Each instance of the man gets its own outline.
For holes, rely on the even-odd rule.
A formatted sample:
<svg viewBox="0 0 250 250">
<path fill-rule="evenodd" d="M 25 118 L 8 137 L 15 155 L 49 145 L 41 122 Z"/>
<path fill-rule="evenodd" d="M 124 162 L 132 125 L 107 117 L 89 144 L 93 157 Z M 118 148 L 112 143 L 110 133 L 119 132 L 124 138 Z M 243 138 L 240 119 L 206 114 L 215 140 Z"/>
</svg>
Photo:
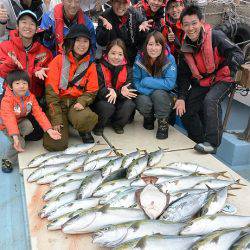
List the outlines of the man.
<svg viewBox="0 0 250 250">
<path fill-rule="evenodd" d="M 97 38 L 97 44 L 103 47 L 107 46 L 109 42 L 117 38 L 119 38 L 123 40 L 126 46 L 128 54 L 129 65 L 133 65 L 138 49 L 141 47 L 145 39 L 145 31 L 147 31 L 151 28 L 150 21 L 146 21 L 138 11 L 131 7 L 129 7 L 130 3 L 130 0 L 112 0 L 111 5 L 112 7 L 104 12 L 99 18 L 98 26 L 96 30 Z"/>
<path fill-rule="evenodd" d="M 169 46 L 170 46 L 171 52 L 174 56 L 176 60 L 177 62 L 180 50 L 182 39 L 183 41 L 184 34 L 183 30 L 181 28 L 180 17 L 181 13 L 185 7 L 183 1 L 184 0 L 169 0 L 166 5 L 166 10 L 165 23 L 166 25 L 162 33 L 167 38 Z"/>
<path fill-rule="evenodd" d="M 37 40 L 36 32 L 38 27 L 38 22 L 37 18 L 35 14 L 29 10 L 25 10 L 20 13 L 17 20 L 17 29 L 10 32 L 10 40 L 0 43 L 0 83 L 3 83 L 6 77 L 10 71 L 17 69 L 23 69 L 27 71 L 31 80 L 29 88 L 32 93 L 37 97 L 38 101 L 40 101 L 44 94 L 44 80 L 47 76 L 47 68 L 48 64 L 52 59 L 52 53 Z M 35 128 L 37 126 L 33 124 Z"/>
<path fill-rule="evenodd" d="M 18 16 L 21 11 L 26 10 L 30 10 L 36 14 L 39 24 L 40 24 L 43 13 L 45 10 L 45 5 L 43 1 L 41 0 L 10 0 L 1 0 L 0 9 L 0 39 L 1 41 L 9 39 L 8 38 L 8 30 L 12 30 L 16 28 L 16 21 Z"/>
<path fill-rule="evenodd" d="M 94 26 L 92 22 L 87 15 L 86 16 L 80 7 L 80 0 L 62 0 L 62 3 L 56 5 L 53 10 L 48 12 L 44 14 L 40 28 L 45 30 L 44 40 L 43 42 L 46 47 L 50 48 L 54 55 L 62 53 L 62 45 L 64 37 L 68 34 L 70 27 L 74 24 L 82 24 L 87 27 L 91 34 L 91 38 L 92 48 L 95 49 L 95 45 L 96 43 Z"/>
<path fill-rule="evenodd" d="M 197 143 L 194 148 L 197 151 L 203 153 L 216 153 L 216 149 L 221 144 L 222 130 L 222 121 L 221 102 L 227 95 L 235 83 L 233 79 L 238 67 L 244 62 L 243 52 L 225 36 L 223 32 L 211 29 L 211 27 L 203 21 L 200 8 L 196 6 L 189 6 L 182 12 L 180 20 L 184 31 L 186 35 L 182 45 L 181 50 L 184 56 L 180 58 L 178 76 L 177 80 L 178 86 L 178 99 L 175 104 L 176 113 L 181 116 L 189 137 Z"/>
</svg>

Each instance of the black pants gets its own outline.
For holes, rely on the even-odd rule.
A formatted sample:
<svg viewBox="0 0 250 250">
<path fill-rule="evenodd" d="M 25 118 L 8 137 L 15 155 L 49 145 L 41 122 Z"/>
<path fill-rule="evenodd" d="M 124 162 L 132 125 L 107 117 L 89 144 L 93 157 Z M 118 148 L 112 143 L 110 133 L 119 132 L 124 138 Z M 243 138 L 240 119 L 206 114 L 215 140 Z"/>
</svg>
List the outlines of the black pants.
<svg viewBox="0 0 250 250">
<path fill-rule="evenodd" d="M 129 119 L 131 115 L 135 109 L 135 104 L 132 100 L 128 99 L 120 99 L 122 100 L 117 99 L 115 104 L 112 104 L 106 101 L 102 100 L 96 102 L 93 106 L 93 111 L 97 113 L 98 117 L 98 122 L 96 126 L 96 127 L 100 128 L 104 128 L 109 120 L 110 118 L 113 126 L 117 125 L 123 127 L 127 124 Z"/>
<path fill-rule="evenodd" d="M 222 116 L 221 103 L 230 91 L 233 85 L 232 83 L 223 82 L 219 82 L 210 87 L 204 87 L 198 86 L 190 88 L 188 95 L 186 99 L 186 113 L 182 117 L 182 121 L 187 130 L 189 138 L 198 143 L 204 142 L 208 142 L 217 148 L 221 144 L 222 131 Z"/>
</svg>

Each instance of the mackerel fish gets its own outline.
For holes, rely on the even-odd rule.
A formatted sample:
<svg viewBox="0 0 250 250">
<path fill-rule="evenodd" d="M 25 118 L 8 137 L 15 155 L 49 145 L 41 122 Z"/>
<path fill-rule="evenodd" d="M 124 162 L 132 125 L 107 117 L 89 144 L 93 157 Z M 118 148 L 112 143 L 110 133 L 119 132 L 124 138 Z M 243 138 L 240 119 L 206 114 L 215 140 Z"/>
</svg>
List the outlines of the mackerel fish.
<svg viewBox="0 0 250 250">
<path fill-rule="evenodd" d="M 147 167 L 149 157 L 150 156 L 146 155 L 135 160 L 134 159 L 128 168 L 127 171 L 127 178 L 130 179 L 134 178 L 141 174 L 146 167 Z"/>
<path fill-rule="evenodd" d="M 103 228 L 96 232 L 93 236 L 93 242 L 103 246 L 110 247 L 114 247 L 120 244 L 139 238 L 146 236 L 157 234 L 166 235 L 177 235 L 184 224 L 180 223 L 170 223 L 165 221 L 157 220 L 142 220 L 140 221 L 132 222 L 116 225 L 111 225 L 107 227 Z"/>
<path fill-rule="evenodd" d="M 167 167 L 156 167 L 154 168 L 150 168 L 146 169 L 143 171 L 143 175 L 150 176 L 174 176 L 172 177 L 179 176 L 189 176 L 191 173 L 187 171 L 181 170 L 176 169 Z"/>
<path fill-rule="evenodd" d="M 78 215 L 74 217 L 64 224 L 62 230 L 63 232 L 68 234 L 87 233 L 96 231 L 108 225 L 112 222 L 113 225 L 138 220 L 145 219 L 146 215 L 140 209 L 128 208 L 105 208 L 99 209 L 93 209 L 85 211 Z"/>
<path fill-rule="evenodd" d="M 41 164 L 40 163 L 40 167 L 41 167 L 53 164 L 65 164 L 69 162 L 73 159 L 80 156 L 78 155 L 80 154 L 60 154 L 62 155 L 57 155 L 50 158 L 46 160 Z"/>
<path fill-rule="evenodd" d="M 53 173 L 46 175 L 39 179 L 38 179 L 36 183 L 41 185 L 42 184 L 48 184 L 54 181 L 55 179 L 56 181 L 59 177 L 67 175 L 71 173 L 73 173 L 68 171 L 62 170 L 61 171 Z"/>
<path fill-rule="evenodd" d="M 105 166 L 102 170 L 102 175 L 105 179 L 106 178 L 112 173 L 120 169 L 122 164 L 123 158 L 124 157 L 120 157 L 116 159 L 111 161 L 107 164 Z"/>
<path fill-rule="evenodd" d="M 65 169 L 69 171 L 72 171 L 78 169 L 83 166 L 83 165 L 88 157 L 88 155 L 87 154 L 84 154 L 80 155 L 76 157 L 71 160 L 65 165 Z"/>
<path fill-rule="evenodd" d="M 164 149 L 160 148 L 159 149 L 153 152 L 151 152 L 147 155 L 149 156 L 148 161 L 148 166 L 151 167 L 159 163 L 161 160 L 164 154 Z"/>
<path fill-rule="evenodd" d="M 129 250 L 134 249 L 134 248 L 141 238 L 138 238 L 130 241 L 126 241 L 128 242 L 123 243 L 117 247 L 114 248 L 114 250 Z"/>
<path fill-rule="evenodd" d="M 249 233 L 243 236 L 239 239 L 232 245 L 230 249 L 233 250 L 250 250 L 250 235 Z"/>
<path fill-rule="evenodd" d="M 65 154 L 76 154 L 83 153 L 89 150 L 95 146 L 97 144 L 95 143 L 81 143 L 83 144 L 74 145 L 69 147 L 65 150 L 62 152 Z"/>
<path fill-rule="evenodd" d="M 110 157 L 105 157 L 99 158 L 95 160 L 90 161 L 86 163 L 83 165 L 84 171 L 95 170 L 99 170 L 101 169 L 112 160 L 114 160 L 120 157 L 116 156 L 108 156 Z"/>
<path fill-rule="evenodd" d="M 212 180 L 201 181 L 203 182 L 199 183 L 192 188 L 197 189 L 209 189 L 207 188 L 216 189 L 221 189 L 221 188 L 230 186 L 235 184 L 236 185 L 241 185 L 243 184 L 239 184 L 239 180 L 228 180 L 214 179 L 210 179 Z"/>
<path fill-rule="evenodd" d="M 92 161 L 96 160 L 100 158 L 109 156 L 113 151 L 113 149 L 111 148 L 107 148 L 109 149 L 103 149 L 91 152 L 88 156 L 88 160 L 87 158 L 86 163 L 88 163 Z"/>
<path fill-rule="evenodd" d="M 140 151 L 138 148 L 135 152 L 131 152 L 131 153 L 125 155 L 123 159 L 122 166 L 124 169 L 128 168 L 130 164 L 131 164 L 133 160 L 135 160 L 139 158 L 141 154 L 140 155 Z"/>
</svg>

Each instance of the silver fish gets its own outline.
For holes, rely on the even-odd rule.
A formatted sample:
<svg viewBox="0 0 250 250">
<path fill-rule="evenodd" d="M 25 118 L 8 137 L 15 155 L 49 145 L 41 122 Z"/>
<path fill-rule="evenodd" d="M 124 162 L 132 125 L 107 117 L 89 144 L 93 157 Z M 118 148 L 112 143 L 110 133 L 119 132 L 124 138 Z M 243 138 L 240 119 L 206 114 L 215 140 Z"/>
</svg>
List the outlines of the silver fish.
<svg viewBox="0 0 250 250">
<path fill-rule="evenodd" d="M 82 181 L 78 190 L 77 197 L 78 199 L 82 199 L 90 197 L 96 189 L 102 182 L 102 179 L 101 172 L 96 171 L 96 173 L 87 177 Z"/>
<path fill-rule="evenodd" d="M 129 250 L 136 249 L 133 247 L 135 247 L 141 238 L 139 238 L 123 243 L 117 247 L 114 248 L 114 250 Z"/>
<path fill-rule="evenodd" d="M 187 195 L 183 197 L 171 204 L 161 216 L 160 219 L 172 222 L 184 222 L 192 218 L 204 205 L 206 203 L 209 191 L 205 191 L 205 192 L 194 194 Z"/>
<path fill-rule="evenodd" d="M 86 154 L 82 154 L 84 155 L 79 155 L 79 156 L 74 158 L 68 162 L 65 166 L 65 169 L 69 171 L 72 171 L 78 169 L 83 166 L 83 165 L 88 157 L 88 155 Z"/>
<path fill-rule="evenodd" d="M 29 162 L 27 167 L 32 168 L 37 167 L 43 162 L 54 156 L 62 154 L 62 152 L 47 152 L 49 153 L 45 153 L 37 156 Z"/>
<path fill-rule="evenodd" d="M 248 233 L 249 234 L 245 235 L 239 239 L 231 246 L 230 250 L 250 250 L 250 234 Z"/>
<path fill-rule="evenodd" d="M 90 161 L 84 164 L 83 169 L 84 167 L 84 171 L 94 170 L 98 170 L 101 169 L 112 160 L 114 160 L 118 158 L 118 156 L 112 156 L 108 157 L 105 157 L 99 158 L 95 160 Z"/>
<path fill-rule="evenodd" d="M 127 179 L 118 179 L 120 180 L 115 180 L 101 184 L 96 190 L 93 194 L 93 196 L 99 197 L 107 194 L 121 187 L 130 187 L 130 185 L 131 181 Z"/>
<path fill-rule="evenodd" d="M 61 171 L 53 173 L 46 175 L 41 178 L 37 180 L 37 184 L 48 184 L 62 176 L 64 176 L 70 174 L 71 172 L 63 170 L 61 170 Z"/>
<path fill-rule="evenodd" d="M 65 150 L 62 152 L 65 154 L 76 154 L 83 153 L 94 147 L 97 144 L 95 143 L 81 143 L 83 144 L 74 145 L 69 147 Z"/>
<path fill-rule="evenodd" d="M 153 152 L 151 152 L 147 155 L 149 155 L 148 162 L 148 166 L 151 167 L 159 163 L 161 160 L 164 154 L 164 150 L 162 148 L 158 148 L 160 149 Z"/>
<path fill-rule="evenodd" d="M 202 235 L 206 234 L 219 230 L 227 229 L 232 228 L 230 229 L 245 227 L 250 224 L 250 216 L 229 215 L 225 215 L 215 214 L 215 215 L 199 217 L 187 223 L 181 231 L 180 234 L 183 235 Z"/>
<path fill-rule="evenodd" d="M 68 174 L 62 176 L 50 183 L 50 186 L 51 188 L 69 181 L 74 180 L 82 180 L 86 177 L 92 175 L 96 173 L 96 171 L 88 171 L 84 172 L 68 172 Z"/>
<path fill-rule="evenodd" d="M 141 239 L 137 244 L 134 249 L 139 250 L 150 250 L 154 249 L 161 250 L 167 250 L 165 249 L 172 250 L 189 250 L 192 245 L 198 240 L 201 238 L 198 236 L 187 237 L 179 236 L 169 236 L 157 235 L 153 235 L 151 236 L 146 236 Z"/>
<path fill-rule="evenodd" d="M 59 207 L 62 205 L 66 204 L 66 203 L 74 201 L 76 198 L 77 192 L 75 191 L 73 191 L 68 193 L 60 195 L 54 199 L 48 202 L 42 209 L 39 213 L 39 216 L 42 218 L 47 217 L 50 213 L 54 211 Z"/>
<path fill-rule="evenodd" d="M 45 176 L 46 175 L 50 174 L 55 173 L 64 169 L 64 164 L 56 164 L 52 165 L 49 165 L 45 167 L 41 167 L 36 169 L 31 173 L 27 179 L 28 182 L 32 182 L 37 180 Z"/>
<path fill-rule="evenodd" d="M 45 201 L 47 201 L 64 193 L 67 193 L 76 190 L 78 190 L 82 182 L 82 180 L 72 180 L 74 181 L 69 181 L 60 185 L 54 187 L 49 190 L 44 194 L 43 199 Z"/>
<path fill-rule="evenodd" d="M 149 176 L 181 176 L 188 176 L 192 173 L 186 171 L 170 168 L 159 167 L 155 167 L 153 168 L 145 169 L 143 172 L 144 175 Z"/>
<path fill-rule="evenodd" d="M 127 178 L 130 179 L 134 178 L 141 174 L 146 167 L 148 163 L 148 159 L 149 157 L 150 156 L 147 155 L 143 156 L 135 160 L 133 160 L 133 161 L 130 165 L 127 170 Z"/>
<path fill-rule="evenodd" d="M 113 152 L 113 149 L 111 148 L 107 148 L 109 149 L 103 149 L 96 151 L 94 151 L 88 155 L 88 160 L 87 158 L 86 163 L 88 163 L 92 161 L 96 160 L 103 157 L 107 157 L 109 155 Z"/>
<path fill-rule="evenodd" d="M 88 199 L 79 200 L 75 200 L 65 204 L 59 207 L 51 213 L 49 214 L 48 219 L 49 220 L 53 220 L 59 217 L 64 215 L 75 211 L 79 209 L 88 209 L 97 206 L 99 202 L 99 198 L 86 198 Z"/>
<path fill-rule="evenodd" d="M 93 238 L 93 242 L 103 246 L 109 247 L 113 247 L 126 242 L 139 238 L 146 236 L 157 234 L 166 235 L 177 235 L 184 224 L 180 223 L 170 223 L 165 221 L 157 220 L 141 220 L 141 221 L 126 223 L 117 225 L 113 225 L 103 228 L 95 233 L 94 232 Z"/>
<path fill-rule="evenodd" d="M 57 155 L 50 158 L 43 162 L 40 166 L 41 167 L 53 164 L 65 164 L 69 162 L 73 159 L 77 157 L 79 157 L 79 155 L 77 154 L 70 154 L 72 155 L 67 154 L 63 154 L 61 155 Z"/>
<path fill-rule="evenodd" d="M 228 192 L 227 187 L 221 189 L 216 191 L 217 192 L 212 193 L 208 199 L 207 203 L 204 205 L 201 211 L 201 215 L 211 215 L 215 214 L 223 209 L 224 206 L 227 198 L 227 194 Z"/>
<path fill-rule="evenodd" d="M 99 229 L 108 225 L 112 222 L 112 224 L 119 224 L 132 221 L 144 219 L 146 218 L 145 214 L 139 209 L 125 208 L 103 208 L 101 209 L 92 209 L 84 212 L 73 218 L 64 224 L 62 230 L 65 233 L 69 234 L 86 233 L 93 232 Z"/>
<path fill-rule="evenodd" d="M 209 180 L 203 181 L 199 183 L 192 188 L 197 189 L 209 189 L 207 188 L 216 189 L 221 189 L 221 188 L 230 186 L 235 184 L 239 184 L 239 180 L 226 180 L 216 179 L 213 179 Z M 240 185 L 242 185 L 241 183 Z"/>
<path fill-rule="evenodd" d="M 128 167 L 132 162 L 134 160 L 139 158 L 140 156 L 140 150 L 138 149 L 134 152 L 132 152 L 124 156 L 122 164 L 122 166 L 124 169 L 128 168 Z"/>
<path fill-rule="evenodd" d="M 121 168 L 122 163 L 123 159 L 123 157 L 120 157 L 116 159 L 111 161 L 106 165 L 105 166 L 102 170 L 102 175 L 105 179 L 106 178 L 112 173 L 116 171 Z"/>
</svg>

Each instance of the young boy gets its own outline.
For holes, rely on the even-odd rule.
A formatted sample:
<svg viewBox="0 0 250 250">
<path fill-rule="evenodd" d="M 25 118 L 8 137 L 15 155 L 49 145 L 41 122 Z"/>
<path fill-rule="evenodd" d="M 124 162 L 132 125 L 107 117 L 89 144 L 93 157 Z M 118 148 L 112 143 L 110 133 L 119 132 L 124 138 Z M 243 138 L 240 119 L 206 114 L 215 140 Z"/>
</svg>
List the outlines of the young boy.
<svg viewBox="0 0 250 250">
<path fill-rule="evenodd" d="M 0 116 L 0 135 L 1 141 L 8 139 L 9 142 L 6 148 L 2 161 L 2 172 L 9 173 L 13 170 L 12 165 L 17 159 L 17 153 L 24 151 L 25 142 L 24 137 L 29 134 L 33 131 L 33 127 L 30 121 L 26 117 L 30 112 L 35 118 L 44 131 L 47 132 L 52 139 L 57 140 L 61 138 L 61 134 L 57 131 L 53 130 L 51 125 L 48 119 L 40 107 L 35 97 L 29 90 L 29 86 L 30 80 L 28 75 L 25 71 L 21 70 L 14 70 L 9 73 L 6 79 L 7 85 L 4 96 L 1 101 Z"/>
</svg>

